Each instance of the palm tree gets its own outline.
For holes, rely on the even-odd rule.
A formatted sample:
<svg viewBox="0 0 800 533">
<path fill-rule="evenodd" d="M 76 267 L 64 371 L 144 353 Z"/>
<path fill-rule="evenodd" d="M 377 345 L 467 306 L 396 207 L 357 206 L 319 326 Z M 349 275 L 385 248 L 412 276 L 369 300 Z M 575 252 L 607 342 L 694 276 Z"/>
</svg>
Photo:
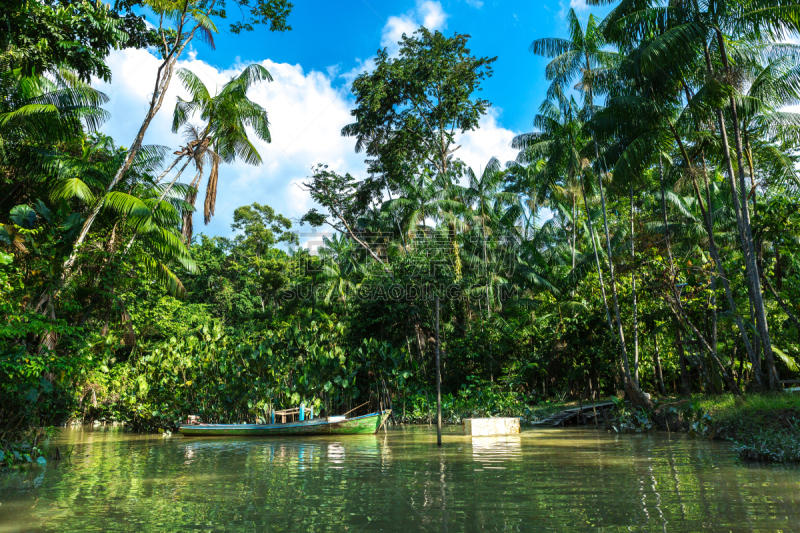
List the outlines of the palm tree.
<svg viewBox="0 0 800 533">
<path fill-rule="evenodd" d="M 325 281 L 325 285 L 327 289 L 324 301 L 329 304 L 335 298 L 343 303 L 346 315 L 348 311 L 348 297 L 358 289 L 359 283 L 354 280 L 361 273 L 361 266 L 357 260 L 356 248 L 352 240 L 335 233 L 331 238 L 323 237 L 324 247 L 320 249 L 320 255 L 323 261 L 322 266 L 322 277 Z"/>
<path fill-rule="evenodd" d="M 548 191 L 546 187 L 547 183 L 544 177 L 543 171 L 546 165 L 546 159 L 540 158 L 527 164 L 522 164 L 516 161 L 510 161 L 506 163 L 506 173 L 505 178 L 508 184 L 508 191 L 525 195 L 524 204 L 527 209 L 525 216 L 525 227 L 522 235 L 528 239 L 536 229 L 539 209 L 545 204 Z"/>
<path fill-rule="evenodd" d="M 162 106 L 178 60 L 182 53 L 195 37 L 199 37 L 214 48 L 213 34 L 218 31 L 211 18 L 215 9 L 215 3 L 198 2 L 190 0 L 170 1 L 147 0 L 146 4 L 159 18 L 159 33 L 163 38 L 159 44 L 162 60 L 157 71 L 154 90 L 151 94 L 146 114 L 127 152 L 127 156 L 122 160 L 112 179 L 107 183 L 106 194 L 114 191 L 135 162 L 138 152 L 142 148 L 147 130 Z M 72 251 L 62 266 L 61 281 L 62 286 L 70 276 L 80 248 L 90 231 L 104 204 L 99 200 L 91 209 L 80 231 L 74 241 Z M 167 30 L 166 25 L 174 26 Z"/>
<path fill-rule="evenodd" d="M 252 165 L 261 165 L 262 158 L 249 139 L 247 128 L 251 128 L 259 139 L 269 143 L 271 139 L 266 110 L 248 98 L 247 92 L 256 83 L 263 80 L 272 81 L 272 77 L 262 65 L 251 64 L 225 84 L 217 95 L 212 96 L 204 83 L 193 73 L 186 69 L 179 69 L 176 74 L 192 98 L 188 101 L 179 97 L 174 111 L 172 131 L 176 132 L 185 126 L 187 145 L 191 147 L 191 155 L 181 153 L 178 157 L 192 157 L 197 171 L 191 186 L 196 189 L 204 172 L 205 165 L 210 165 L 210 172 L 207 183 L 204 207 L 204 221 L 207 225 L 214 214 L 220 163 L 232 163 L 237 157 Z M 192 227 L 192 213 L 185 214 L 183 234 L 187 242 L 191 239 Z M 202 124 L 198 126 L 188 123 L 195 113 L 199 113 Z M 186 201 L 194 205 L 196 192 L 187 196 Z"/>
<path fill-rule="evenodd" d="M 22 76 L 15 72 L 7 71 L 0 74 L 0 92 L 3 96 L 0 106 L 0 148 L 4 153 L 13 143 L 27 142 L 51 143 L 78 137 L 82 134 L 84 125 L 89 133 L 95 131 L 110 115 L 100 107 L 108 101 L 108 97 L 77 78 L 75 74 L 65 69 L 60 69 L 46 75 L 36 76 Z"/>
<path fill-rule="evenodd" d="M 491 230 L 487 228 L 491 215 L 496 212 L 502 205 L 512 205 L 516 199 L 516 195 L 504 190 L 505 178 L 498 159 L 492 157 L 478 178 L 473 169 L 469 168 L 465 171 L 468 182 L 466 187 L 454 186 L 457 195 L 470 209 L 470 225 L 480 226 L 484 272 L 487 280 L 485 285 L 487 317 L 491 317 L 490 292 L 490 272 L 487 251 L 487 238 Z"/>
<path fill-rule="evenodd" d="M 154 278 L 173 293 L 179 295 L 184 292 L 181 282 L 168 265 L 172 262 L 177 262 L 190 272 L 196 271 L 196 266 L 178 234 L 182 201 L 174 196 L 163 202 L 163 196 L 157 201 L 153 198 L 162 192 L 148 184 L 144 176 L 158 167 L 163 159 L 164 147 L 144 146 L 138 152 L 127 178 L 119 183 L 125 191 L 113 191 L 101 196 L 104 211 L 116 215 L 114 226 L 120 233 L 124 227 L 136 235 L 146 236 L 136 260 L 144 264 Z M 53 202 L 74 201 L 89 207 L 98 203 L 97 191 L 103 191 L 112 179 L 122 159 L 127 153 L 115 149 L 111 138 L 101 136 L 96 141 L 84 144 L 80 154 L 74 156 L 66 152 L 46 157 L 44 168 L 53 177 L 50 196 Z M 105 265 L 111 262 L 118 248 L 111 245 L 112 258 L 106 261 Z M 125 249 L 123 255 L 130 249 L 132 240 Z"/>
<path fill-rule="evenodd" d="M 575 206 L 578 184 L 587 214 L 589 210 L 585 180 L 588 170 L 588 163 L 581 153 L 586 148 L 588 140 L 585 133 L 581 110 L 573 98 L 568 98 L 558 85 L 551 88 L 557 101 L 545 101 L 540 107 L 540 112 L 534 119 L 534 125 L 539 131 L 518 136 L 511 142 L 513 147 L 521 150 L 517 159 L 518 163 L 529 163 L 533 161 L 544 160 L 539 173 L 539 197 L 545 189 L 552 194 L 560 187 L 569 191 L 573 205 L 572 227 L 573 231 L 572 247 L 574 256 L 577 215 Z M 587 218 L 609 329 L 613 330 L 596 242 L 591 217 Z"/>
<path fill-rule="evenodd" d="M 443 183 L 443 178 L 438 176 L 433 178 L 426 171 L 400 185 L 400 197 L 384 202 L 382 209 L 394 216 L 410 240 L 415 238 L 419 232 L 427 236 L 432 235 L 433 229 L 428 225 L 428 221 L 435 221 L 449 217 L 448 213 L 452 213 L 457 207 L 457 202 L 447 196 L 444 191 L 451 186 Z"/>
<path fill-rule="evenodd" d="M 619 59 L 616 53 L 604 50 L 606 42 L 598 20 L 591 14 L 584 31 L 574 9 L 570 9 L 567 16 L 570 39 L 547 38 L 534 41 L 529 49 L 534 53 L 553 58 L 547 67 L 547 78 L 553 81 L 548 95 L 557 95 L 577 77 L 580 79 L 574 89 L 582 91 L 585 97 L 585 115 L 591 117 L 595 112 L 594 96 L 600 87 L 597 81 L 602 71 L 616 64 Z M 617 327 L 617 335 L 622 354 L 622 360 L 626 383 L 636 402 L 643 405 L 649 405 L 649 401 L 643 396 L 637 384 L 633 382 L 619 308 L 615 274 L 611 255 L 612 251 L 603 183 L 604 174 L 601 170 L 601 164 L 598 144 L 594 138 L 595 165 L 603 215 L 603 222 L 609 259 L 608 263 Z"/>
<path fill-rule="evenodd" d="M 728 0 L 714 1 L 702 3 L 691 2 L 670 4 L 666 13 L 658 2 L 622 2 L 606 19 L 606 34 L 628 49 L 636 49 L 639 36 L 647 35 L 646 47 L 639 51 L 643 72 L 649 75 L 663 75 L 671 72 L 694 73 L 694 78 L 703 80 L 701 88 L 696 94 L 703 92 L 705 97 L 715 96 L 708 109 L 713 119 L 705 121 L 705 128 L 716 127 L 719 134 L 721 156 L 728 179 L 744 259 L 747 288 L 764 354 L 770 385 L 775 388 L 777 377 L 757 263 L 747 196 L 740 104 L 745 101 L 736 86 L 737 73 L 732 66 L 728 49 L 734 49 L 739 61 L 751 51 L 773 41 L 784 40 L 788 34 L 798 34 L 800 27 L 797 2 L 761 0 L 739 2 Z M 760 360 L 753 356 L 754 374 L 759 385 Z M 684 79 L 682 87 L 688 101 L 692 98 L 688 80 Z M 733 131 L 733 148 L 728 136 L 729 125 Z M 608 0 L 591 0 L 592 4 L 608 4 Z M 733 150 L 736 155 L 737 172 L 730 155 Z M 780 46 L 768 45 L 767 49 L 780 50 Z M 727 99 L 727 107 L 721 104 Z"/>
<path fill-rule="evenodd" d="M 598 70 L 604 69 L 616 62 L 618 54 L 605 49 L 606 41 L 599 21 L 594 15 L 590 15 L 585 30 L 581 25 L 580 21 L 574 9 L 570 7 L 566 17 L 569 37 L 565 39 L 552 37 L 534 40 L 528 50 L 537 55 L 552 58 L 546 68 L 546 78 L 552 81 L 547 97 L 553 99 L 558 91 L 568 86 L 576 78 L 580 78 L 575 88 L 584 92 L 587 98 L 587 105 L 591 109 L 593 105 L 593 96 L 596 92 Z"/>
</svg>

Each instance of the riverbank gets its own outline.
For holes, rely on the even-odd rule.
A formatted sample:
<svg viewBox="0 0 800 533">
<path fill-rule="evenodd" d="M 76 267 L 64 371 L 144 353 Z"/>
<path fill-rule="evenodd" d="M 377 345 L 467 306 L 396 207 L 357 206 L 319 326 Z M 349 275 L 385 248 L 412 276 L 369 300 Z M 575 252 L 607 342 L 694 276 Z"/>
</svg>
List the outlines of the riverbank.
<svg viewBox="0 0 800 533">
<path fill-rule="evenodd" d="M 731 395 L 698 399 L 696 403 L 697 407 L 707 412 L 710 418 L 710 437 L 735 442 L 734 448 L 742 459 L 776 462 L 800 462 L 800 394 L 772 393 L 774 394 L 751 394 L 737 399 Z"/>
<path fill-rule="evenodd" d="M 631 432 L 638 433 L 658 429 L 670 432 L 687 433 L 694 437 L 734 442 L 734 449 L 742 459 L 766 462 L 800 462 L 800 394 L 762 393 L 736 397 L 732 395 L 698 396 L 683 398 L 666 397 L 653 400 L 655 408 L 652 412 L 646 412 L 619 401 L 612 423 L 612 430 L 622 433 Z"/>
<path fill-rule="evenodd" d="M 658 430 L 685 433 L 694 437 L 733 442 L 735 452 L 744 460 L 787 463 L 800 461 L 800 394 L 774 393 L 750 394 L 737 398 L 730 394 L 707 396 L 653 398 L 655 408 L 653 412 L 646 413 L 617 398 L 597 399 L 596 404 L 613 400 L 618 405 L 611 413 L 611 431 L 619 433 L 640 433 Z M 471 416 L 518 416 L 525 427 L 561 411 L 578 407 L 578 401 L 547 401 L 527 406 L 517 398 L 516 401 L 494 402 L 491 406 L 480 408 L 473 402 L 443 402 L 443 420 L 452 423 L 460 423 L 461 419 Z M 596 426 L 593 421 L 586 422 L 593 427 L 607 428 L 601 419 Z M 423 423 L 428 420 L 414 420 Z"/>
</svg>

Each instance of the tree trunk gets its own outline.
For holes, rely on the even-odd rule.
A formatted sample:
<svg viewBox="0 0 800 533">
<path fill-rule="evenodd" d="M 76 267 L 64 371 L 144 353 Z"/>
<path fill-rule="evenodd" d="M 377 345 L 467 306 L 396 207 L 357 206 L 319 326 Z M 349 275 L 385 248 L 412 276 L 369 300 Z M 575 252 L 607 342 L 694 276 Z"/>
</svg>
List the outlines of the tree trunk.
<svg viewBox="0 0 800 533">
<path fill-rule="evenodd" d="M 488 318 L 491 318 L 490 291 L 490 279 L 488 263 L 487 252 L 486 239 L 485 224 L 485 220 L 482 206 L 481 210 L 482 220 L 482 237 L 484 266 L 486 278 L 486 294 L 487 314 Z"/>
<path fill-rule="evenodd" d="M 682 394 L 687 396 L 691 394 L 691 385 L 684 348 L 684 344 L 680 324 L 676 324 L 676 346 L 679 356 L 681 391 Z"/>
<path fill-rule="evenodd" d="M 572 196 L 572 240 L 571 244 L 572 250 L 572 271 L 574 272 L 576 261 L 576 199 L 574 193 Z"/>
<path fill-rule="evenodd" d="M 608 226 L 606 206 L 602 181 L 602 173 L 598 172 L 598 179 L 606 242 L 613 300 L 617 326 L 618 338 L 620 345 L 625 384 L 625 390 L 633 403 L 640 406 L 648 408 L 652 408 L 652 403 L 644 395 L 637 385 L 633 380 L 630 369 L 629 357 L 627 352 L 619 307 L 617 290 L 612 257 L 612 251 Z M 595 148 L 598 165 L 598 171 L 600 170 L 599 149 L 595 140 Z"/>
<path fill-rule="evenodd" d="M 722 109 L 717 109 L 717 117 L 721 135 L 723 156 L 725 161 L 738 228 L 745 261 L 745 272 L 750 300 L 753 304 L 757 327 L 763 346 L 769 379 L 769 388 L 777 388 L 777 378 L 765 311 L 756 261 L 748 206 L 746 200 L 746 188 L 742 150 L 741 134 L 735 100 L 731 96 L 729 100 L 731 109 L 732 123 L 734 130 L 734 142 L 739 170 L 739 187 L 736 183 L 736 177 L 730 156 L 730 147 Z M 726 74 L 730 72 L 724 38 L 717 29 L 717 38 L 720 49 L 720 55 Z M 761 380 L 760 359 L 756 358 L 753 370 L 758 384 Z M 709 56 L 707 58 L 707 68 L 713 74 Z"/>
<path fill-rule="evenodd" d="M 587 221 L 590 233 L 590 238 L 592 242 L 592 246 L 595 259 L 604 306 L 608 326 L 611 333 L 614 334 L 614 331 L 609 308 L 603 277 L 595 236 L 587 199 L 583 175 L 581 175 L 581 184 L 584 201 L 584 204 L 587 216 Z"/>
<path fill-rule="evenodd" d="M 662 395 L 666 396 L 667 394 L 666 388 L 663 379 L 663 375 L 662 368 L 659 351 L 658 342 L 658 336 L 654 334 L 654 358 L 655 372 L 657 380 L 657 384 L 659 391 Z"/>
<path fill-rule="evenodd" d="M 632 290 L 633 329 L 633 337 L 634 355 L 633 359 L 634 367 L 633 377 L 636 384 L 639 385 L 639 354 L 638 331 L 638 316 L 636 282 L 635 272 L 636 268 L 635 249 L 634 239 L 635 235 L 634 222 L 634 202 L 633 189 L 631 186 L 630 190 L 631 242 L 631 250 L 632 268 L 631 272 Z"/>
</svg>

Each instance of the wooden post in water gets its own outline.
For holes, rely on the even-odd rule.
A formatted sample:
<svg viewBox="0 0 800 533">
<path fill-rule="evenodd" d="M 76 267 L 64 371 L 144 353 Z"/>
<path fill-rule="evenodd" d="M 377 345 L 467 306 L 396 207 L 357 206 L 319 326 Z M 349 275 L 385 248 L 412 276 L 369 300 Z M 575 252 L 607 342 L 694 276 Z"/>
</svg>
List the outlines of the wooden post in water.
<svg viewBox="0 0 800 533">
<path fill-rule="evenodd" d="M 441 385 L 440 362 L 440 347 L 439 324 L 439 298 L 437 295 L 435 300 L 436 314 L 435 326 L 436 342 L 436 376 L 437 398 L 437 445 L 441 446 L 442 442 L 441 437 L 442 428 L 441 413 Z"/>
</svg>

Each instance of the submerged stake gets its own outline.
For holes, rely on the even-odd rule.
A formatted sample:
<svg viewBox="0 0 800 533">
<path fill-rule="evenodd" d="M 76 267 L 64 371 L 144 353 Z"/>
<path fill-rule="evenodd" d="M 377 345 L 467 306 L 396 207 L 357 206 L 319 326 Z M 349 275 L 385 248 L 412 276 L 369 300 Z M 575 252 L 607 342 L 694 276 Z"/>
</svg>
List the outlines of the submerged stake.
<svg viewBox="0 0 800 533">
<path fill-rule="evenodd" d="M 442 442 L 441 437 L 442 426 L 441 415 L 441 385 L 440 362 L 440 349 L 439 326 L 439 297 L 437 296 L 435 300 L 436 314 L 435 328 L 436 340 L 436 376 L 437 398 L 437 445 L 441 446 Z"/>
</svg>

